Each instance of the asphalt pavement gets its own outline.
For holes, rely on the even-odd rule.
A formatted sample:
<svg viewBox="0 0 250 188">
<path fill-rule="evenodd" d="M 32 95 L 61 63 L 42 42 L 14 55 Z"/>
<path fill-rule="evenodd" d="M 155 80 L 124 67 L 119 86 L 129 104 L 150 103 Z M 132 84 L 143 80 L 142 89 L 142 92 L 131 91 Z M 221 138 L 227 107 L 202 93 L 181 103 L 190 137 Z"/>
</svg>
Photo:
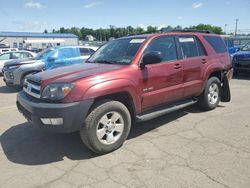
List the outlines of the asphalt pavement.
<svg viewBox="0 0 250 188">
<path fill-rule="evenodd" d="M 250 188 L 250 78 L 242 76 L 231 80 L 232 101 L 228 103 L 220 103 L 219 107 L 213 111 L 205 112 L 195 106 L 189 107 L 153 120 L 136 124 L 133 128 L 129 137 L 123 146 L 116 151 L 105 155 L 99 156 L 88 150 L 83 144 L 78 133 L 66 134 L 54 134 L 41 132 L 33 128 L 32 124 L 26 121 L 16 108 L 15 104 L 17 91 L 6 87 L 0 76 L 0 179 L 0 187 L 73 187 L 148 187 L 184 187 L 193 188 L 200 187 L 204 188 L 208 187 L 215 188 L 219 187 Z"/>
</svg>

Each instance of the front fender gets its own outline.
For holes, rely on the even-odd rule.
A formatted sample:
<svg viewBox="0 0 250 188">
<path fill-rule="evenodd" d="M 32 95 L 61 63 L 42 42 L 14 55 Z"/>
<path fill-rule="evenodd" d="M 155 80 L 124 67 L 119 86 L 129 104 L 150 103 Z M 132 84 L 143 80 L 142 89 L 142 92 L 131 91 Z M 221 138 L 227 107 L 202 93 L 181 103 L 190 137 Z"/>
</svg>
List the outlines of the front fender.
<svg viewBox="0 0 250 188">
<path fill-rule="evenodd" d="M 94 85 L 87 90 L 83 96 L 83 100 L 90 99 L 92 99 L 108 95 L 113 94 L 124 92 L 127 92 L 131 97 L 131 98 L 133 101 L 136 112 L 140 112 L 141 106 L 140 100 L 140 96 L 137 92 L 137 90 L 135 84 L 131 81 L 127 79 L 118 79 L 116 80 L 111 80 L 96 84 L 97 85 Z"/>
</svg>

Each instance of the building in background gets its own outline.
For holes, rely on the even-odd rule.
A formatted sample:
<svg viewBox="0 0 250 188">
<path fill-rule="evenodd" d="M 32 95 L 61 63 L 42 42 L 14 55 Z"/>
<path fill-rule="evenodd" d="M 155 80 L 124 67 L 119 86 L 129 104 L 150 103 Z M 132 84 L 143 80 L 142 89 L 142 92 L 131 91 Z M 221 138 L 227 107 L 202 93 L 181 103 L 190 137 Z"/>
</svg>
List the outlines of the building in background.
<svg viewBox="0 0 250 188">
<path fill-rule="evenodd" d="M 53 46 L 70 45 L 78 45 L 78 36 L 68 33 L 42 33 L 22 32 L 0 32 L 0 42 L 2 45 L 6 45 L 15 48 L 21 48 L 19 49 L 28 48 L 34 48 L 43 49 L 47 47 Z"/>
</svg>

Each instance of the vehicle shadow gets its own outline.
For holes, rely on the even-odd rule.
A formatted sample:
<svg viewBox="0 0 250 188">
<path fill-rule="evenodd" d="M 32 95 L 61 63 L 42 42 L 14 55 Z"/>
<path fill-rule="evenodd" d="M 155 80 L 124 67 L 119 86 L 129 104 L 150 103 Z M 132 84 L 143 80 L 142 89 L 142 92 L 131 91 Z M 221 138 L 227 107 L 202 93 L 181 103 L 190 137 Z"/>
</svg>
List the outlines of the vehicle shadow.
<svg viewBox="0 0 250 188">
<path fill-rule="evenodd" d="M 238 74 L 234 76 L 233 75 L 233 79 L 242 80 L 250 80 L 250 76 L 246 74 Z"/>
<path fill-rule="evenodd" d="M 89 150 L 82 142 L 78 132 L 69 134 L 55 134 L 43 132 L 37 130 L 29 123 L 23 123 L 12 127 L 5 132 L 0 136 L 0 141 L 3 151 L 6 156 L 10 161 L 18 164 L 33 165 L 41 165 L 64 160 L 63 158 L 66 157 L 72 160 L 83 160 L 98 157 L 98 155 Z M 188 112 L 184 109 L 172 113 L 152 120 L 141 123 L 136 123 L 133 127 L 129 136 L 128 139 L 132 139 L 154 130 L 164 125 L 165 127 L 169 123 L 175 120 L 188 114 Z"/>
<path fill-rule="evenodd" d="M 20 91 L 20 89 L 19 88 L 11 87 L 4 86 L 0 86 L 0 93 L 16 93 Z"/>
<path fill-rule="evenodd" d="M 24 123 L 12 127 L 2 134 L 0 138 L 0 142 L 4 152 L 7 158 L 11 161 L 15 163 L 29 165 L 39 165 L 46 164 L 59 161 L 62 161 L 65 156 L 73 160 L 88 159 L 97 156 L 97 155 L 87 149 L 83 144 L 78 133 L 64 134 L 55 134 L 43 132 L 36 129 L 29 123 Z"/>
</svg>

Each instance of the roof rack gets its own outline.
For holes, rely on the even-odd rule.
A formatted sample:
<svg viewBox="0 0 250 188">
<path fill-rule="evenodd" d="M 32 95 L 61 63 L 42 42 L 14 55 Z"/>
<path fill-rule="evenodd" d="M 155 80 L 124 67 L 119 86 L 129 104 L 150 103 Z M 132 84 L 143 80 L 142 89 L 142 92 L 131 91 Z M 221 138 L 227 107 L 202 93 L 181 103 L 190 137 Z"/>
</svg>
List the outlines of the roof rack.
<svg viewBox="0 0 250 188">
<path fill-rule="evenodd" d="M 163 28 L 159 31 L 163 33 L 166 32 L 193 32 L 202 33 L 213 34 L 215 33 L 209 30 L 203 30 L 189 29 L 173 29 Z"/>
</svg>

